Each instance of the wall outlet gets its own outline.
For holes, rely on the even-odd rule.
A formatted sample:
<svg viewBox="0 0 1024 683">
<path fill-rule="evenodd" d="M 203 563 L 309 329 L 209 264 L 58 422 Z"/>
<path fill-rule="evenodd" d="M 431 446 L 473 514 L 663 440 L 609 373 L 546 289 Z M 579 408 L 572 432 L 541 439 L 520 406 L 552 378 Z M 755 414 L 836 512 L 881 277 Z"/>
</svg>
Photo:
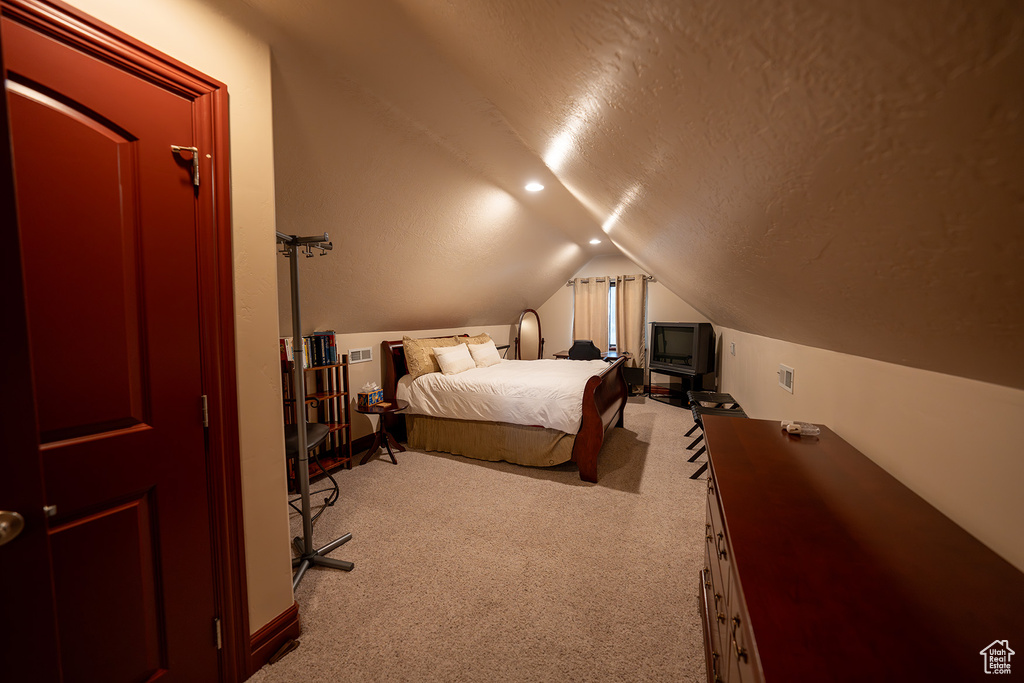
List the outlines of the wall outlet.
<svg viewBox="0 0 1024 683">
<path fill-rule="evenodd" d="M 349 355 L 349 364 L 365 362 L 372 360 L 372 349 L 368 347 L 366 348 L 354 349 L 350 349 L 348 353 Z"/>
<path fill-rule="evenodd" d="M 778 370 L 779 382 L 779 386 L 791 393 L 793 393 L 794 374 L 794 369 L 781 363 Z"/>
</svg>

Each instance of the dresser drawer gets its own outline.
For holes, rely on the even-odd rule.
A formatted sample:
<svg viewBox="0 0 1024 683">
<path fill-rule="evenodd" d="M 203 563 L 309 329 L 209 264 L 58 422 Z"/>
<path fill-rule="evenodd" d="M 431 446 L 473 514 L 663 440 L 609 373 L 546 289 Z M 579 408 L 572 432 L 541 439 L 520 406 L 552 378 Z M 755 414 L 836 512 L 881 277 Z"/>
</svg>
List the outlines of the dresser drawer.
<svg viewBox="0 0 1024 683">
<path fill-rule="evenodd" d="M 721 541 L 709 514 L 705 529 L 705 565 L 710 571 L 715 590 L 713 595 L 717 597 L 718 606 L 722 608 L 729 601 L 729 583 L 730 575 L 728 562 L 724 562 L 720 559 L 718 548 Z"/>
<path fill-rule="evenodd" d="M 711 618 L 711 625 L 715 629 L 719 639 L 724 641 L 726 624 L 728 620 L 728 606 L 725 598 L 727 577 L 723 577 L 717 573 L 718 569 L 713 557 L 706 552 L 705 557 L 705 570 L 708 576 L 707 585 L 707 592 L 708 608 Z"/>
<path fill-rule="evenodd" d="M 749 622 L 742 598 L 734 600 L 727 623 L 719 632 L 720 638 L 720 647 L 725 661 L 721 667 L 727 672 L 725 679 L 729 683 L 763 683 L 763 678 L 760 673 L 760 666 L 755 662 L 756 656 Z M 740 595 L 737 590 L 734 594 L 738 597 Z"/>
<path fill-rule="evenodd" d="M 727 601 L 729 600 L 729 585 L 731 561 L 731 551 L 729 545 L 719 501 L 709 483 L 709 491 L 707 501 L 705 536 L 706 549 L 711 559 L 710 566 L 712 570 L 716 585 L 720 588 L 722 597 Z"/>
<path fill-rule="evenodd" d="M 713 587 L 709 570 L 706 566 L 701 572 L 700 599 L 700 606 L 704 635 L 707 673 L 707 679 L 709 683 L 725 683 L 726 669 L 728 661 L 725 657 L 720 632 L 714 611 L 712 593 Z"/>
<path fill-rule="evenodd" d="M 708 520 L 712 525 L 714 533 L 715 549 L 720 560 L 727 563 L 730 559 L 727 546 L 727 539 L 725 534 L 724 519 L 722 508 L 713 479 L 709 477 L 708 482 L 708 492 L 707 496 L 708 502 Z"/>
<path fill-rule="evenodd" d="M 713 654 L 714 669 L 709 669 L 709 682 L 714 683 L 764 683 L 756 660 L 756 655 L 745 605 L 733 563 L 732 551 L 715 480 L 710 475 L 707 484 L 707 503 L 705 533 L 705 566 L 710 576 L 710 587 L 706 587 L 707 617 L 710 621 L 710 631 L 714 637 Z"/>
</svg>

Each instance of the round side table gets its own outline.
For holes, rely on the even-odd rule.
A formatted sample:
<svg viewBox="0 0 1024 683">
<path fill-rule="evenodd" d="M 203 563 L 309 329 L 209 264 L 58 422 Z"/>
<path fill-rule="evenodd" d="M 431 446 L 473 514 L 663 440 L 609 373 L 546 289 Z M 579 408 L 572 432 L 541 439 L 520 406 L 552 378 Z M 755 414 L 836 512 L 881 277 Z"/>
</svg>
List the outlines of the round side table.
<svg viewBox="0 0 1024 683">
<path fill-rule="evenodd" d="M 379 416 L 378 429 L 375 434 L 373 443 L 361 460 L 360 464 L 366 464 L 382 445 L 386 447 L 392 462 L 397 465 L 397 461 L 395 458 L 394 451 L 404 452 L 406 449 L 399 444 L 387 430 L 386 423 L 388 416 L 398 412 L 408 407 L 408 402 L 400 399 L 394 399 L 389 402 L 378 403 L 365 408 L 355 407 L 358 413 L 370 415 L 374 414 Z"/>
</svg>

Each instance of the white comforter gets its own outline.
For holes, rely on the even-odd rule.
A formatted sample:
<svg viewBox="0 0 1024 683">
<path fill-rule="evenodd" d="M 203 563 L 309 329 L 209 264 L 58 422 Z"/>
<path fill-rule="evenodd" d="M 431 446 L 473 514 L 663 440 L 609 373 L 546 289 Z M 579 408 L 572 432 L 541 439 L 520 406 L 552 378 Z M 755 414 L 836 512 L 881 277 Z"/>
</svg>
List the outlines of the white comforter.
<svg viewBox="0 0 1024 683">
<path fill-rule="evenodd" d="M 526 361 L 508 360 L 486 368 L 477 368 L 453 375 L 430 373 L 411 380 L 408 374 L 399 380 L 396 397 L 410 403 L 408 413 L 458 419 L 501 422 L 550 428 L 571 434 L 578 432 L 581 423 L 583 390 L 588 379 L 605 371 L 609 365 L 601 360 L 584 361 L 547 359 Z"/>
</svg>

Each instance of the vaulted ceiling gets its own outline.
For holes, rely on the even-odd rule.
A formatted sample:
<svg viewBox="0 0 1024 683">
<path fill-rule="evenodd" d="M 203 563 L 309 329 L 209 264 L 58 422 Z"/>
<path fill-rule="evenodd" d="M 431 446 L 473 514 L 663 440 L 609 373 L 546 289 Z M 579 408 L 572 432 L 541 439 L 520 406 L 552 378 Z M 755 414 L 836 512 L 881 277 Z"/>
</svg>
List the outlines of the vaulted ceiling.
<svg viewBox="0 0 1024 683">
<path fill-rule="evenodd" d="M 594 255 L 621 252 L 718 325 L 777 339 L 1024 388 L 1024 44 L 1024 10 L 1013 0 L 966 3 L 942 0 L 686 2 L 664 0 L 210 0 L 263 35 L 272 47 L 278 229 L 292 234 L 330 233 L 337 248 L 332 258 L 311 260 L 303 283 L 313 311 L 337 310 L 347 332 L 420 329 L 512 322 L 522 307 L 539 305 Z M 530 179 L 546 185 L 538 194 L 523 190 Z"/>
</svg>

